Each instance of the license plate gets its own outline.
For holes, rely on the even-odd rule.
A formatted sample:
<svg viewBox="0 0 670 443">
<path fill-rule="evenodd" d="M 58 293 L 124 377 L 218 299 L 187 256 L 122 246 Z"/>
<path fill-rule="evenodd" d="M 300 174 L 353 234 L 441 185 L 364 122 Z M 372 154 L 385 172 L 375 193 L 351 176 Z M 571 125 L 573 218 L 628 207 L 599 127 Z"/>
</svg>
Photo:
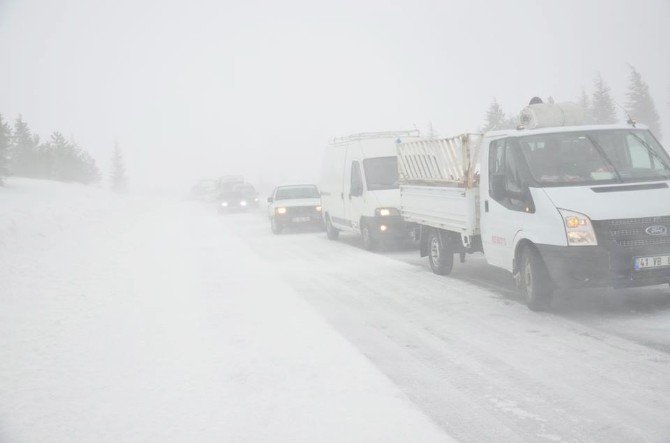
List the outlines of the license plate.
<svg viewBox="0 0 670 443">
<path fill-rule="evenodd" d="M 297 223 L 308 222 L 310 221 L 310 217 L 294 217 L 292 220 L 292 221 Z"/>
<path fill-rule="evenodd" d="M 670 255 L 659 255 L 661 256 L 641 257 L 634 257 L 634 269 L 637 270 L 654 268 L 665 267 L 670 266 Z"/>
</svg>

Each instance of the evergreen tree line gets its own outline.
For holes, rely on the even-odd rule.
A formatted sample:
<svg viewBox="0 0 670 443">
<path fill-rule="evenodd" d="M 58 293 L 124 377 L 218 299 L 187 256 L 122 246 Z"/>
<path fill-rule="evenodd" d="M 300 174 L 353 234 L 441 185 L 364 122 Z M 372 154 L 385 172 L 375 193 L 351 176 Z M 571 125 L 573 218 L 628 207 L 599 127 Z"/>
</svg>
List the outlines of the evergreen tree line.
<svg viewBox="0 0 670 443">
<path fill-rule="evenodd" d="M 100 182 L 101 175 L 95 161 L 85 149 L 81 148 L 74 140 L 69 140 L 59 132 L 53 132 L 48 141 L 41 141 L 37 134 L 33 134 L 28 125 L 20 115 L 11 127 L 0 114 L 0 182 L 2 177 L 10 175 L 44 179 L 49 179 L 67 182 L 77 182 L 87 184 Z"/>
<path fill-rule="evenodd" d="M 662 135 L 660 119 L 653 100 L 649 92 L 648 86 L 639 73 L 633 66 L 629 66 L 630 70 L 629 84 L 624 106 L 626 121 L 629 117 L 637 122 L 647 125 L 655 136 L 660 139 Z M 586 124 L 611 124 L 620 121 L 617 105 L 611 95 L 611 91 L 599 73 L 594 80 L 593 92 L 589 95 L 584 90 L 576 102 L 583 108 Z M 482 128 L 482 132 L 498 129 L 511 129 L 517 127 L 517 121 L 516 117 L 506 115 L 498 101 L 494 99 L 486 113 L 485 122 Z"/>
</svg>

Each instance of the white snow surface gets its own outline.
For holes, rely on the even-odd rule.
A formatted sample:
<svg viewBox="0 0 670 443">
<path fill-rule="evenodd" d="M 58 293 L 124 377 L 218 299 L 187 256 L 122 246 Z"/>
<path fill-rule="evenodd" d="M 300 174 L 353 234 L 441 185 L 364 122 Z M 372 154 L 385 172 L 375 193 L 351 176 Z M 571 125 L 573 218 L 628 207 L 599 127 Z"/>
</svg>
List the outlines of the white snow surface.
<svg viewBox="0 0 670 443">
<path fill-rule="evenodd" d="M 360 351 L 319 314 L 280 274 L 283 268 L 270 265 L 283 260 L 281 249 L 270 261 L 255 252 L 214 209 L 195 204 L 115 196 L 103 190 L 76 185 L 13 178 L 0 191 L 0 441 L 32 442 L 73 441 L 450 441 L 448 434 Z M 491 398 L 495 405 L 516 414 L 528 414 L 507 400 Z"/>
</svg>

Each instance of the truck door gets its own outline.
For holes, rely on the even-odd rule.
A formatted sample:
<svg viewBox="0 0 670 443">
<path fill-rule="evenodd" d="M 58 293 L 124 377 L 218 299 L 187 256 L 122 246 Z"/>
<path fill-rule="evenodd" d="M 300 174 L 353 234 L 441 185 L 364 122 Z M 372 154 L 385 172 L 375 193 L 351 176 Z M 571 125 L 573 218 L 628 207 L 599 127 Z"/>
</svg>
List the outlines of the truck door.
<svg viewBox="0 0 670 443">
<path fill-rule="evenodd" d="M 489 148 L 487 181 L 481 192 L 485 195 L 483 201 L 481 226 L 483 247 L 487 260 L 490 264 L 504 268 L 511 271 L 513 266 L 515 239 L 518 233 L 531 223 L 534 211 L 526 177 L 526 173 L 520 153 L 508 139 L 501 139 L 491 142 Z"/>
</svg>

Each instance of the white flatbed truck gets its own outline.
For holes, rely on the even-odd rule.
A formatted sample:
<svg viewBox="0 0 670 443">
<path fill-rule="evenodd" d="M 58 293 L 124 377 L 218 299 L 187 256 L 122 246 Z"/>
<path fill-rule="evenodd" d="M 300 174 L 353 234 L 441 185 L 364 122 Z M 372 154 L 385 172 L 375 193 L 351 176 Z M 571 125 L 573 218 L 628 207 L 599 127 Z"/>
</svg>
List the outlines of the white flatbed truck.
<svg viewBox="0 0 670 443">
<path fill-rule="evenodd" d="M 449 274 L 456 254 L 464 261 L 467 253 L 483 252 L 488 263 L 511 272 L 529 308 L 536 310 L 548 309 L 554 289 L 602 286 L 624 287 L 666 284 L 670 283 L 670 157 L 647 128 L 636 124 L 622 125 L 561 126 L 554 121 L 543 125 L 542 116 L 551 113 L 550 105 L 535 105 L 531 127 L 457 136 L 451 138 L 410 141 L 398 144 L 398 164 L 400 183 L 400 208 L 402 219 L 419 225 L 420 254 L 427 257 L 434 274 Z"/>
</svg>

